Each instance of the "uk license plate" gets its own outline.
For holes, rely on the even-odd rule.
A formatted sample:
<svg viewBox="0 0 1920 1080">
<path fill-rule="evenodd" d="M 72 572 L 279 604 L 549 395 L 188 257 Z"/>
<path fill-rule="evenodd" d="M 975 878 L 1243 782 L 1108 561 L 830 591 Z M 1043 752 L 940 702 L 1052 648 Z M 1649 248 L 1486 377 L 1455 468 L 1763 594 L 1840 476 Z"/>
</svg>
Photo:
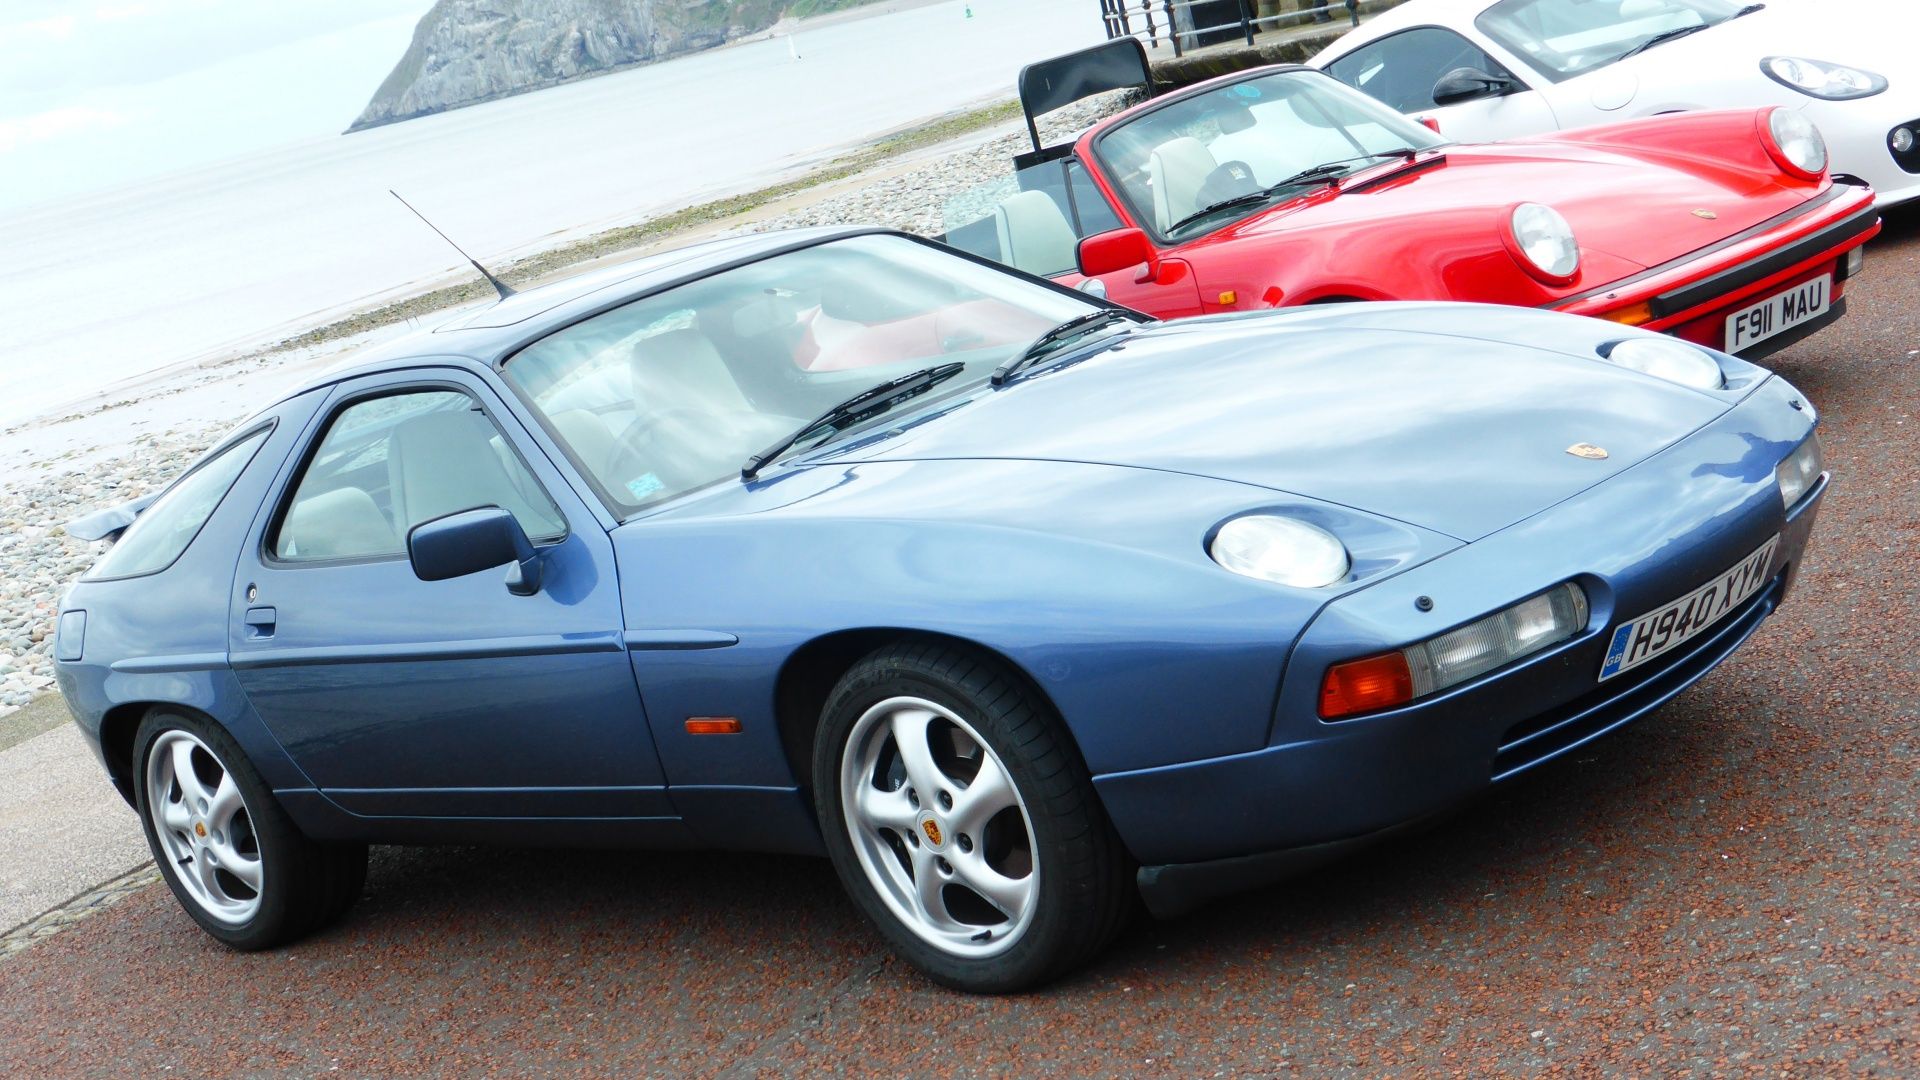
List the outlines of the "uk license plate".
<svg viewBox="0 0 1920 1080">
<path fill-rule="evenodd" d="M 1622 624 L 1614 631 L 1599 679 L 1603 682 L 1663 655 L 1700 634 L 1743 603 L 1761 588 L 1778 542 L 1777 534 L 1754 552 L 1701 587 L 1662 608 Z"/>
<path fill-rule="evenodd" d="M 1726 322 L 1726 352 L 1735 353 L 1826 314 L 1831 309 L 1833 277 L 1828 274 L 1802 284 L 1729 316 Z"/>
</svg>

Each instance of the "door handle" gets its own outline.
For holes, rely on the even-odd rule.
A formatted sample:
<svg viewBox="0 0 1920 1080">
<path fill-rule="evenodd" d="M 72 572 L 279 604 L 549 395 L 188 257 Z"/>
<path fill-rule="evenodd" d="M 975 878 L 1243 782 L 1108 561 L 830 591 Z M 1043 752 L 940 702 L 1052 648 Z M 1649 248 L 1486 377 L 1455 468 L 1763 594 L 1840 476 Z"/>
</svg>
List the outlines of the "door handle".
<svg viewBox="0 0 1920 1080">
<path fill-rule="evenodd" d="M 251 637 L 268 637 L 273 635 L 276 628 L 277 617 L 276 608 L 269 606 L 248 608 L 245 614 L 244 622 L 251 632 Z"/>
</svg>

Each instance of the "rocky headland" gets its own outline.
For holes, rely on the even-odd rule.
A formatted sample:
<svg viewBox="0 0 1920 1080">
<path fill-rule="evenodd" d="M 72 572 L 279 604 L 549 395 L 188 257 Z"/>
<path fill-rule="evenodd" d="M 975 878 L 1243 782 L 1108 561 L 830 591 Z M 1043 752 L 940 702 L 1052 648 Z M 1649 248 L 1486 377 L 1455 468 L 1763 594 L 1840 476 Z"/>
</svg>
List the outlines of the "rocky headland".
<svg viewBox="0 0 1920 1080">
<path fill-rule="evenodd" d="M 449 110 L 715 47 L 768 30 L 784 19 L 804 17 L 860 6 L 876 0 L 437 0 L 418 24 L 408 50 L 348 130 L 353 131 Z"/>
</svg>

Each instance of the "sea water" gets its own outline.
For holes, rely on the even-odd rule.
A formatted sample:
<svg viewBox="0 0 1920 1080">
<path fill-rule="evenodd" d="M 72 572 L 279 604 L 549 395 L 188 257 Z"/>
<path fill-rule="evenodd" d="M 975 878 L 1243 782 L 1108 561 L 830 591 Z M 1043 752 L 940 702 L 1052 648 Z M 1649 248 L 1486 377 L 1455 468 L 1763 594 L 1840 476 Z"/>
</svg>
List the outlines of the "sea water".
<svg viewBox="0 0 1920 1080">
<path fill-rule="evenodd" d="M 787 177 L 888 130 L 1011 93 L 1022 65 L 1103 39 L 1093 0 L 954 0 L 805 29 L 794 43 L 777 36 L 349 135 L 321 137 L 195 170 L 0 216 L 0 425 L 19 423 L 132 377 L 266 343 L 444 278 L 461 260 L 386 193 L 394 188 L 481 260 L 506 260 L 562 241 Z"/>
</svg>

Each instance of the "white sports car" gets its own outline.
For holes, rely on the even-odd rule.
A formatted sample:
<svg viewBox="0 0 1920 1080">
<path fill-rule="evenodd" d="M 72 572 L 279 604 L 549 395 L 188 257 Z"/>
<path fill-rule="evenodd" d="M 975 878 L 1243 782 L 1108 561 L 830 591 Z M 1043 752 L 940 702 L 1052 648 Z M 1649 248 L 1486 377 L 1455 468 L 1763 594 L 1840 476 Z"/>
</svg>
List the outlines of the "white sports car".
<svg viewBox="0 0 1920 1080">
<path fill-rule="evenodd" d="M 1433 120 L 1448 137 L 1465 141 L 1492 140 L 1670 112 L 1712 108 L 1780 105 L 1797 109 L 1817 124 L 1831 145 L 1834 171 L 1871 183 L 1883 207 L 1920 197 L 1920 0 L 1456 0 L 1410 0 L 1349 32 L 1310 62 L 1401 111 Z"/>
</svg>

